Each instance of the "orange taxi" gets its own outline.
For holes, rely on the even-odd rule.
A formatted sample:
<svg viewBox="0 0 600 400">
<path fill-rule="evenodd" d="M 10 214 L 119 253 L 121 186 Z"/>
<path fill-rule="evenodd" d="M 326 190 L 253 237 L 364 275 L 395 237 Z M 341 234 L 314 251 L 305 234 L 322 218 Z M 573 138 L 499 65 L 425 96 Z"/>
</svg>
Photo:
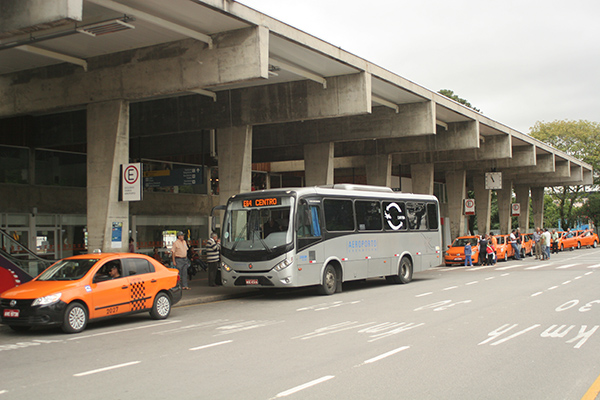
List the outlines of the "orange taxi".
<svg viewBox="0 0 600 400">
<path fill-rule="evenodd" d="M 597 234 L 592 230 L 584 230 L 578 237 L 578 249 L 582 246 L 591 246 L 595 249 L 597 247 L 599 242 L 599 238 Z"/>
<path fill-rule="evenodd" d="M 522 236 L 521 247 L 521 258 L 525 258 L 527 255 L 534 256 L 535 248 L 535 242 L 533 239 L 533 233 L 526 233 L 521 235 Z"/>
<path fill-rule="evenodd" d="M 63 259 L 53 264 L 31 281 L 3 292 L 0 296 L 0 322 L 17 331 L 23 331 L 35 326 L 61 326 L 66 333 L 75 333 L 83 331 L 89 321 L 104 318 L 148 311 L 153 319 L 164 319 L 168 317 L 172 306 L 181 299 L 182 293 L 177 270 L 168 268 L 157 261 L 145 255 L 128 253 L 105 253 L 80 255 Z"/>
<path fill-rule="evenodd" d="M 580 232 L 576 231 L 561 232 L 558 241 L 558 248 L 561 252 L 566 249 L 572 249 L 578 247 L 578 236 Z"/>
<path fill-rule="evenodd" d="M 479 251 L 478 246 L 479 236 L 462 236 L 455 239 L 451 245 L 448 245 L 448 249 L 445 253 L 445 262 L 446 266 L 450 266 L 454 264 L 464 265 L 465 261 L 464 246 L 468 243 L 470 243 L 472 247 L 472 262 L 474 265 L 479 263 Z"/>
<path fill-rule="evenodd" d="M 509 235 L 495 235 L 496 241 L 497 241 L 496 248 L 496 254 L 497 260 L 502 260 L 507 261 L 509 257 L 514 257 L 515 252 L 513 247 L 509 242 Z"/>
</svg>

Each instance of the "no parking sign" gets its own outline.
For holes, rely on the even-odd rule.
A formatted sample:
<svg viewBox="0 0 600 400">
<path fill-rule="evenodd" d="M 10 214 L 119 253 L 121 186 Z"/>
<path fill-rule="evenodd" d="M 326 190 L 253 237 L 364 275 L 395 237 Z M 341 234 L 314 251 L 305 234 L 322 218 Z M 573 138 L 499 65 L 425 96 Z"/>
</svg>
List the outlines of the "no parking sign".
<svg viewBox="0 0 600 400">
<path fill-rule="evenodd" d="M 121 201 L 140 201 L 142 198 L 142 176 L 141 163 L 135 163 L 133 164 L 125 164 L 121 166 L 122 173 L 121 176 Z"/>
<path fill-rule="evenodd" d="M 520 208 L 520 203 L 513 203 L 511 206 L 511 215 L 514 216 L 520 216 L 521 209 Z"/>
<path fill-rule="evenodd" d="M 475 215 L 475 200 L 473 199 L 465 199 L 464 202 L 464 214 L 467 215 Z"/>
</svg>

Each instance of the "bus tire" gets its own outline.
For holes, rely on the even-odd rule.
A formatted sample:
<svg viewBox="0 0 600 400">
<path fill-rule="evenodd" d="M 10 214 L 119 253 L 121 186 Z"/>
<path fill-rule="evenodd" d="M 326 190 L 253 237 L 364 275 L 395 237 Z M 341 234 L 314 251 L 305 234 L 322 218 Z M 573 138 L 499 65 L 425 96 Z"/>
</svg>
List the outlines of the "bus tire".
<svg viewBox="0 0 600 400">
<path fill-rule="evenodd" d="M 329 264 L 324 268 L 322 283 L 319 288 L 319 293 L 325 295 L 331 295 L 335 293 L 337 287 L 338 281 L 336 269 L 330 264 Z"/>
<path fill-rule="evenodd" d="M 412 262 L 409 258 L 405 256 L 400 261 L 398 269 L 398 275 L 394 275 L 389 277 L 388 281 L 389 281 L 395 284 L 404 284 L 408 283 L 412 280 L 413 268 Z"/>
</svg>

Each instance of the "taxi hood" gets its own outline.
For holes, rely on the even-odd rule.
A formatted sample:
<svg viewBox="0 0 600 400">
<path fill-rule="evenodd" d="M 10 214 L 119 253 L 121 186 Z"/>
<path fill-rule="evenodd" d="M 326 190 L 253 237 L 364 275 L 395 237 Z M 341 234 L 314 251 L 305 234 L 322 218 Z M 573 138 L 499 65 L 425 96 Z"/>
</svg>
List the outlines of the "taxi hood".
<svg viewBox="0 0 600 400">
<path fill-rule="evenodd" d="M 82 280 L 74 281 L 40 281 L 34 280 L 10 289 L 0 294 L 0 298 L 13 299 L 34 299 L 70 289 L 82 285 Z"/>
</svg>

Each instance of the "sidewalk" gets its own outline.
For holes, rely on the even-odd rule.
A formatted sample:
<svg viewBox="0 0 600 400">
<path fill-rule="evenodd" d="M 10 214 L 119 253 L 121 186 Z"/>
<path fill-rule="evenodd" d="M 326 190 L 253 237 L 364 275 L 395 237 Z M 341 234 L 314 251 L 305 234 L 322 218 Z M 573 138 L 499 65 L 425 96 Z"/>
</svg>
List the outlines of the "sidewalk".
<svg viewBox="0 0 600 400">
<path fill-rule="evenodd" d="M 237 298 L 246 297 L 259 294 L 259 290 L 256 288 L 227 288 L 220 286 L 212 287 L 208 286 L 207 271 L 199 271 L 188 284 L 191 289 L 183 291 L 183 297 L 174 307 L 205 303 L 230 299 Z"/>
</svg>

